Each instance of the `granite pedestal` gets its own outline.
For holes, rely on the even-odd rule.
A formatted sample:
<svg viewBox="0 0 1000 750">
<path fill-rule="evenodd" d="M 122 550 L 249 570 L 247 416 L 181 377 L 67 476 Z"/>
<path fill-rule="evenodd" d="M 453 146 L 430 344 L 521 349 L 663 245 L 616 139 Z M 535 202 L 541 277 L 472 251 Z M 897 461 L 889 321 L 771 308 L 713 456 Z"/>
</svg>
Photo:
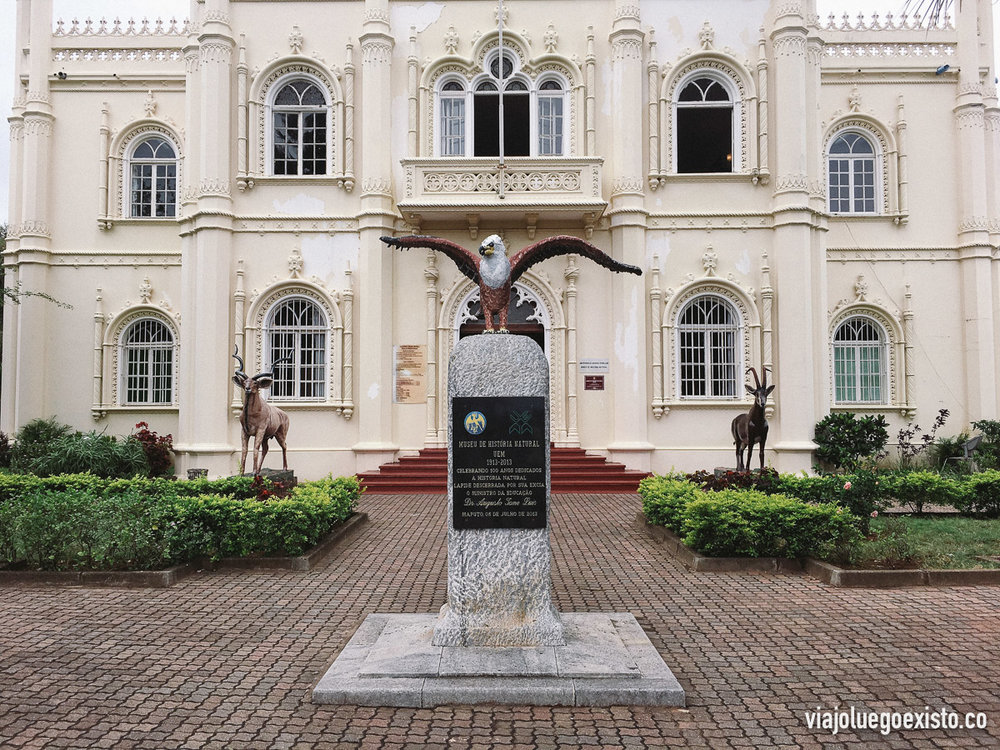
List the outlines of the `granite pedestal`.
<svg viewBox="0 0 1000 750">
<path fill-rule="evenodd" d="M 551 597 L 548 363 L 540 347 L 526 337 L 498 334 L 468 337 L 457 343 L 448 366 L 449 420 L 448 601 L 439 614 L 370 614 L 312 692 L 314 702 L 417 707 L 450 704 L 499 703 L 529 705 L 685 705 L 685 693 L 631 613 L 558 614 Z"/>
</svg>

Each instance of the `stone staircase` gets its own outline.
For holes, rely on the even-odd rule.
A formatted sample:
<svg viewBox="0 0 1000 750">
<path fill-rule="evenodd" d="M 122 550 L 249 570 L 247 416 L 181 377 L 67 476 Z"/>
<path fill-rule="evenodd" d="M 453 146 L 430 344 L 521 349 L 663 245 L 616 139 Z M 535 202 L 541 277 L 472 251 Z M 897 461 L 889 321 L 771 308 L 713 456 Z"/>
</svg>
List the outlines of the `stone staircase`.
<svg viewBox="0 0 1000 750">
<path fill-rule="evenodd" d="M 644 472 L 629 470 L 622 464 L 608 462 L 603 456 L 589 454 L 578 448 L 552 447 L 551 452 L 551 477 L 553 493 L 634 493 L 640 480 L 649 475 Z M 445 494 L 447 490 L 447 448 L 423 449 L 416 455 L 402 456 L 396 461 L 381 465 L 378 471 L 362 473 L 357 475 L 368 493 L 403 494 L 419 493 L 428 494 Z"/>
</svg>

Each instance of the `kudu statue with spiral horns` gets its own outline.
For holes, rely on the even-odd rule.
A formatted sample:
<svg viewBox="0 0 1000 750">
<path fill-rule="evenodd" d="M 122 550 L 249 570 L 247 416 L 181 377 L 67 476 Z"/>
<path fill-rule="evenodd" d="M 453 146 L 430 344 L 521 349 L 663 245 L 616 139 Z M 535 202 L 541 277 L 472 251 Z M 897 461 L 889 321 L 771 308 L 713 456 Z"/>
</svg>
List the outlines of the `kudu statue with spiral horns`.
<svg viewBox="0 0 1000 750">
<path fill-rule="evenodd" d="M 754 397 L 753 405 L 748 413 L 738 415 L 732 422 L 731 429 L 736 449 L 737 471 L 749 471 L 755 442 L 759 444 L 760 468 L 764 469 L 764 452 L 768 429 L 768 423 L 765 416 L 765 408 L 768 395 L 774 390 L 775 385 L 767 386 L 767 376 L 768 368 L 763 367 L 763 384 L 758 377 L 755 368 L 748 368 L 747 372 L 753 373 L 756 387 L 745 384 L 747 392 Z M 743 450 L 747 448 L 747 459 L 744 465 Z"/>
<path fill-rule="evenodd" d="M 255 476 L 259 474 L 268 450 L 268 441 L 273 437 L 282 449 L 283 470 L 287 470 L 286 436 L 289 428 L 289 417 L 285 412 L 269 404 L 261 397 L 260 389 L 272 387 L 274 377 L 274 367 L 279 364 L 292 361 L 290 357 L 280 358 L 273 363 L 271 371 L 259 373 L 251 377 L 244 372 L 244 361 L 238 354 L 238 345 L 232 355 L 237 361 L 239 366 L 233 377 L 233 382 L 243 390 L 243 407 L 240 417 L 242 429 L 242 452 L 240 464 L 240 474 L 244 473 L 250 436 L 254 436 L 254 451 L 253 472 Z"/>
</svg>

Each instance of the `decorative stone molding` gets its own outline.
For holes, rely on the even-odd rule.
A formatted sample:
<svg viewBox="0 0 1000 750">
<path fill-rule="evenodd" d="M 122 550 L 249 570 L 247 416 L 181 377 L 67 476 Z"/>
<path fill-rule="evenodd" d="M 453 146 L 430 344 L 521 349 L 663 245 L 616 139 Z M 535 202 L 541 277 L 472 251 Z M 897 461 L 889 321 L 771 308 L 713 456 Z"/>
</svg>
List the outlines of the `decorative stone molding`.
<svg viewBox="0 0 1000 750">
<path fill-rule="evenodd" d="M 890 311 L 880 299 L 866 300 L 867 289 L 861 294 L 855 289 L 855 300 L 841 299 L 834 307 L 830 314 L 829 337 L 829 355 L 832 363 L 834 337 L 838 328 L 847 320 L 854 317 L 863 317 L 874 321 L 885 335 L 886 373 L 887 387 L 882 404 L 897 408 L 904 414 L 912 408 L 902 386 L 907 381 L 904 356 L 906 342 L 903 334 L 904 328 L 901 313 Z M 829 399 L 831 405 L 843 407 L 850 404 L 838 404 L 835 399 L 835 383 L 831 377 Z M 871 404 L 857 404 L 858 408 L 862 409 Z M 859 283 L 863 283 L 863 277 L 859 277 Z"/>
<path fill-rule="evenodd" d="M 53 122 L 50 116 L 44 115 L 26 114 L 23 119 L 23 135 L 29 137 L 42 137 L 46 138 L 51 137 L 53 129 Z"/>
<path fill-rule="evenodd" d="M 566 383 L 566 313 L 563 294 L 553 286 L 547 275 L 536 267 L 523 274 L 513 288 L 518 297 L 517 305 L 529 305 L 535 310 L 529 317 L 541 324 L 545 330 L 545 353 L 549 362 L 551 395 L 550 408 L 551 439 L 558 444 L 566 444 L 568 437 Z M 441 295 L 441 306 L 437 324 L 440 337 L 441 362 L 447 362 L 458 339 L 460 326 L 470 319 L 469 306 L 478 302 L 478 287 L 461 274 L 457 272 L 450 288 Z M 440 399 L 437 424 L 443 426 L 447 425 L 447 399 Z M 447 367 L 440 367 L 438 374 L 438 393 L 446 393 Z M 446 434 L 439 434 L 440 441 L 446 441 Z"/>
<path fill-rule="evenodd" d="M 913 58 L 918 59 L 922 58 L 937 59 L 954 57 L 957 53 L 956 45 L 943 43 L 870 43 L 866 44 L 850 43 L 829 43 L 823 46 L 823 55 L 828 58 Z"/>
<path fill-rule="evenodd" d="M 252 363 L 247 356 L 247 368 L 261 368 L 265 365 L 264 336 L 268 317 L 276 304 L 290 297 L 299 297 L 307 299 L 319 306 L 326 318 L 328 349 L 325 397 L 316 400 L 272 399 L 274 403 L 283 405 L 308 404 L 331 408 L 348 421 L 354 413 L 353 392 L 353 293 L 350 273 L 347 274 L 346 289 L 340 294 L 326 290 L 317 278 L 305 279 L 301 277 L 301 268 L 296 257 L 298 251 L 294 250 L 289 259 L 289 277 L 285 280 L 275 280 L 262 291 L 253 290 L 248 296 L 242 292 L 242 285 L 238 284 L 234 304 L 238 309 L 242 303 L 250 302 L 250 309 L 243 326 L 246 353 L 254 358 Z M 234 399 L 234 405 L 238 409 L 238 402 Z"/>
<path fill-rule="evenodd" d="M 552 21 L 549 22 L 543 38 L 543 43 L 547 53 L 555 53 L 558 45 L 558 41 L 559 37 Z"/>
<path fill-rule="evenodd" d="M 715 38 L 715 33 L 713 28 L 709 21 L 706 20 L 703 25 L 699 33 L 699 40 L 702 50 L 710 50 L 714 48 Z"/>
<path fill-rule="evenodd" d="M 838 18 L 832 11 L 827 17 L 827 22 L 822 28 L 827 31 L 865 31 L 922 30 L 938 29 L 943 30 L 951 30 L 955 28 L 950 15 L 946 13 L 936 17 L 929 13 L 911 16 L 906 13 L 900 14 L 898 21 L 891 11 L 886 13 L 884 21 L 880 21 L 880 15 L 876 12 L 871 13 L 870 20 L 866 22 L 864 12 L 859 12 L 853 21 L 849 13 L 844 12 L 838 22 Z"/>
<path fill-rule="evenodd" d="M 444 37 L 443 41 L 447 55 L 456 55 L 460 40 L 459 36 L 454 26 L 450 25 Z"/>
<path fill-rule="evenodd" d="M 200 45 L 200 61 L 202 68 L 211 65 L 227 65 L 231 62 L 233 47 L 232 43 L 216 42 L 210 42 Z"/>
<path fill-rule="evenodd" d="M 159 16 L 151 23 L 145 17 L 139 22 L 130 18 L 123 24 L 117 17 L 110 24 L 103 16 L 96 23 L 88 17 L 82 25 L 76 17 L 72 19 L 67 30 L 65 20 L 60 18 L 56 21 L 53 37 L 78 36 L 118 36 L 122 37 L 145 36 L 187 36 L 191 30 L 189 21 L 178 22 L 173 16 L 167 23 Z"/>
<path fill-rule="evenodd" d="M 147 48 L 143 49 L 129 48 L 89 48 L 85 49 L 75 48 L 55 48 L 52 53 L 52 59 L 56 62 L 75 62 L 79 61 L 92 62 L 105 62 L 109 63 L 120 62 L 124 63 L 140 61 L 147 62 L 177 62 L 184 56 L 181 48 Z"/>
<path fill-rule="evenodd" d="M 288 37 L 288 42 L 291 54 L 294 55 L 299 55 L 304 43 L 304 38 L 298 25 L 293 25 L 292 29 Z"/>
<path fill-rule="evenodd" d="M 163 324 L 170 332 L 173 342 L 173 368 L 172 401 L 168 404 L 146 404 L 138 405 L 146 408 L 165 407 L 177 407 L 177 381 L 179 370 L 179 329 L 180 317 L 164 300 L 155 305 L 149 301 L 152 288 L 140 285 L 139 291 L 142 301 L 136 305 L 127 299 L 118 313 L 102 316 L 100 311 L 103 297 L 102 290 L 98 290 L 95 318 L 95 395 L 91 411 L 94 420 L 102 419 L 113 408 L 125 406 L 122 383 L 125 374 L 122 369 L 121 354 L 121 337 L 134 322 L 144 319 L 153 319 Z M 104 333 L 100 347 L 96 345 L 100 331 Z M 100 373 L 100 391 L 98 387 L 98 373 Z"/>
<path fill-rule="evenodd" d="M 784 34 L 774 39 L 773 44 L 774 52 L 776 58 L 792 57 L 797 58 L 805 58 L 806 54 L 806 40 L 804 36 L 789 34 Z"/>
<path fill-rule="evenodd" d="M 378 39 L 374 40 L 364 39 L 361 46 L 362 52 L 362 62 L 366 65 L 377 65 L 388 64 L 391 60 L 393 45 L 389 42 Z"/>
<path fill-rule="evenodd" d="M 675 126 L 677 100 L 683 86 L 702 71 L 728 82 L 727 88 L 731 91 L 737 130 L 734 135 L 733 174 L 751 174 L 758 183 L 762 177 L 760 171 L 755 172 L 757 159 L 749 145 L 755 141 L 756 122 L 750 116 L 756 117 L 756 94 L 751 73 L 729 53 L 718 51 L 701 51 L 683 57 L 673 66 L 668 66 L 663 73 L 663 82 L 659 92 L 659 121 L 656 127 L 659 145 L 659 154 L 654 156 L 653 165 L 659 164 L 649 177 L 649 185 L 654 190 L 666 182 L 668 175 L 676 174 L 675 155 Z M 651 118 L 655 118 L 658 112 L 651 112 Z"/>
</svg>

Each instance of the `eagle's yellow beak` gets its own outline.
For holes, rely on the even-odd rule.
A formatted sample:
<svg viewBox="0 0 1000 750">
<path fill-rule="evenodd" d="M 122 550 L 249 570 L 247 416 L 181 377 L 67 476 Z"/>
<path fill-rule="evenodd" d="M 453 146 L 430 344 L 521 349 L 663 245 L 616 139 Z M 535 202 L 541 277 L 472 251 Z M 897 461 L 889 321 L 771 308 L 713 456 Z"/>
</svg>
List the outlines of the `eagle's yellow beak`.
<svg viewBox="0 0 1000 750">
<path fill-rule="evenodd" d="M 483 253 L 484 256 L 491 256 L 494 252 L 494 247 L 493 245 L 489 245 L 484 248 Z"/>
</svg>

